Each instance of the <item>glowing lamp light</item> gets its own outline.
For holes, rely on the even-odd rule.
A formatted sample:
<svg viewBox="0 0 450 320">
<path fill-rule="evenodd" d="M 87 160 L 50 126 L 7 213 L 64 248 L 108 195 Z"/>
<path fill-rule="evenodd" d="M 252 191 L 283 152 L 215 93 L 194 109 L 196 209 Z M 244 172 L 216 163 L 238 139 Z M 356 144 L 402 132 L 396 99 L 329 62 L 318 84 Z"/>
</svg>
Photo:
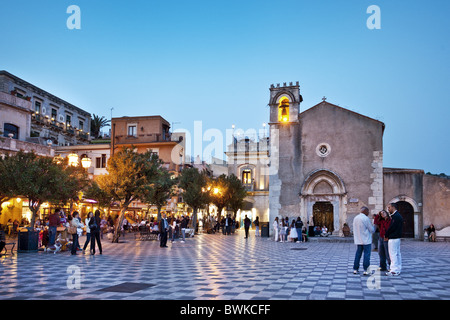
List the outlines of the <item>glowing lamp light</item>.
<svg viewBox="0 0 450 320">
<path fill-rule="evenodd" d="M 72 153 L 67 156 L 68 158 L 68 164 L 71 166 L 77 166 L 78 164 L 78 155 L 73 153 Z"/>
<path fill-rule="evenodd" d="M 285 106 L 282 111 L 281 116 L 283 122 L 287 122 L 288 121 L 288 117 L 287 112 Z"/>
<path fill-rule="evenodd" d="M 88 157 L 85 157 L 81 159 L 82 167 L 86 169 L 90 167 L 91 165 L 92 160 Z"/>
<path fill-rule="evenodd" d="M 214 194 L 218 194 L 220 190 L 219 191 L 219 187 L 218 189 L 217 187 L 213 189 Z"/>
</svg>

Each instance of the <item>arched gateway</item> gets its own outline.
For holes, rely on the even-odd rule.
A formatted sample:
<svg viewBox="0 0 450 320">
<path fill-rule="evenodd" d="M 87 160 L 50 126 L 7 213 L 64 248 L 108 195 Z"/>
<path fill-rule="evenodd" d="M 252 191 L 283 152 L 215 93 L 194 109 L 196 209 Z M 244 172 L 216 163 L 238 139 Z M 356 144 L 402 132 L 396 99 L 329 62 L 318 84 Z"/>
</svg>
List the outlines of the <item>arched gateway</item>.
<svg viewBox="0 0 450 320">
<path fill-rule="evenodd" d="M 300 212 L 303 221 L 308 221 L 310 226 L 314 224 L 322 227 L 324 224 L 328 229 L 328 231 L 336 235 L 343 236 L 342 229 L 343 225 L 347 218 L 346 213 L 347 193 L 342 179 L 335 173 L 331 171 L 323 169 L 319 169 L 310 173 L 305 180 L 301 188 L 300 197 L 301 197 Z"/>
</svg>

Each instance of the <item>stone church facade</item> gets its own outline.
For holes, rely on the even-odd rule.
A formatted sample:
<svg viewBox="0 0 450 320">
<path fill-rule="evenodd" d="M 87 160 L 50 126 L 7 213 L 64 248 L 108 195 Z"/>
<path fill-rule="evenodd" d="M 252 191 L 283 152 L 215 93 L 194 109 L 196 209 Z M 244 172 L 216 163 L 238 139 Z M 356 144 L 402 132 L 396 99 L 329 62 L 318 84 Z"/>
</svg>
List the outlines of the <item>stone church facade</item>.
<svg viewBox="0 0 450 320">
<path fill-rule="evenodd" d="M 376 214 L 391 202 L 397 202 L 405 221 L 404 237 L 422 239 L 424 227 L 433 222 L 438 230 L 450 226 L 450 180 L 446 177 L 437 177 L 424 174 L 423 170 L 383 168 L 383 136 L 385 127 L 384 123 L 330 103 L 325 100 L 303 112 L 300 107 L 302 100 L 299 83 L 276 85 L 271 85 L 269 105 L 270 109 L 270 162 L 267 169 L 269 176 L 268 213 L 261 212 L 260 220 L 272 223 L 276 217 L 289 217 L 290 221 L 300 216 L 303 222 L 309 225 L 326 225 L 331 234 L 343 236 L 342 228 L 346 222 L 352 228 L 353 218 L 359 214 L 361 206 L 367 206 L 372 214 Z"/>
</svg>

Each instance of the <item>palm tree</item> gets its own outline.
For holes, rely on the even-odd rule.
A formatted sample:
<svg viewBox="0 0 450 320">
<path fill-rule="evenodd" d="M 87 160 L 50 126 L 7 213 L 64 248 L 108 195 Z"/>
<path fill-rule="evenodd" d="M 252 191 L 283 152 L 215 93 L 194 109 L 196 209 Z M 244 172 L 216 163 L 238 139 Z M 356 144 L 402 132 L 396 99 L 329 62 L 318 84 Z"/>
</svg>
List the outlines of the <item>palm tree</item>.
<svg viewBox="0 0 450 320">
<path fill-rule="evenodd" d="M 100 130 L 104 127 L 109 125 L 110 120 L 108 120 L 103 116 L 101 117 L 94 114 L 93 115 L 91 121 L 91 136 L 94 138 L 99 138 L 100 134 Z"/>
</svg>

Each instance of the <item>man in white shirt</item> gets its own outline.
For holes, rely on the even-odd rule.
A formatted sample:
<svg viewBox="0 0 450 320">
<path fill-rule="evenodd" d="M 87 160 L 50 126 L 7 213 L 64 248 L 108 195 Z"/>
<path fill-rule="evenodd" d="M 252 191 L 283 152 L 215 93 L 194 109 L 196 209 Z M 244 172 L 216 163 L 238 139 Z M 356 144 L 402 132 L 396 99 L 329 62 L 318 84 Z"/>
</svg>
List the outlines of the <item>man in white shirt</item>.
<svg viewBox="0 0 450 320">
<path fill-rule="evenodd" d="M 354 218 L 353 222 L 353 226 L 354 242 L 357 247 L 354 263 L 353 269 L 353 273 L 356 274 L 358 273 L 361 257 L 364 252 L 363 262 L 364 275 L 368 275 L 367 270 L 370 265 L 370 261 L 372 238 L 372 233 L 376 232 L 374 226 L 368 217 L 369 211 L 368 207 L 362 207 L 359 215 Z"/>
</svg>

